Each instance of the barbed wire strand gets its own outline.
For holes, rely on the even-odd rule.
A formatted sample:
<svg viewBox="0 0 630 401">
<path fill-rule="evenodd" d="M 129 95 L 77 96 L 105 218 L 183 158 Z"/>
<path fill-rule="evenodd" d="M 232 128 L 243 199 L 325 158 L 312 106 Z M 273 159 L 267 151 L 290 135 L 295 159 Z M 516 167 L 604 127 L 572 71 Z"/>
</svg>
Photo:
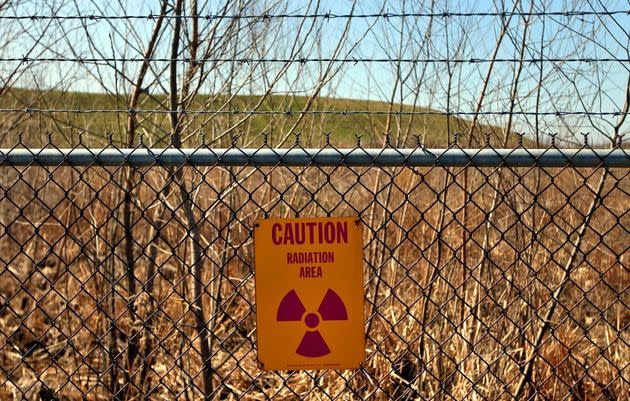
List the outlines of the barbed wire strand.
<svg viewBox="0 0 630 401">
<path fill-rule="evenodd" d="M 230 110 L 202 109 L 171 110 L 167 109 L 82 109 L 78 108 L 72 109 L 46 109 L 32 107 L 34 108 L 0 108 L 0 113 L 25 113 L 29 114 L 40 113 L 69 113 L 80 114 L 103 113 L 138 114 L 169 114 L 173 113 L 192 114 L 218 114 L 241 115 L 282 115 L 286 116 L 303 115 L 337 115 L 341 116 L 358 115 L 410 115 L 463 116 L 488 115 L 509 115 L 536 116 L 620 116 L 626 113 L 619 111 L 541 111 L 482 111 L 478 112 L 470 111 L 421 111 L 355 110 L 245 110 L 232 109 Z"/>
<path fill-rule="evenodd" d="M 197 58 L 137 57 L 103 57 L 99 58 L 91 57 L 33 57 L 24 56 L 20 57 L 0 57 L 0 62 L 18 62 L 23 63 L 46 62 L 68 62 L 84 64 L 90 63 L 125 62 L 181 62 L 198 64 L 235 62 L 244 64 L 255 63 L 296 63 L 303 64 L 312 62 L 347 63 L 410 63 L 414 64 L 421 63 L 428 63 L 432 64 L 445 63 L 461 64 L 466 63 L 472 64 L 489 63 L 539 63 L 543 62 L 564 63 L 592 63 L 609 62 L 630 63 L 630 58 L 617 57 L 599 58 L 576 57 L 568 58 L 559 57 L 553 58 L 530 58 L 526 59 L 514 58 L 421 58 L 379 58 L 351 57 L 337 58 L 333 57 L 311 58 Z"/>
<path fill-rule="evenodd" d="M 179 16 L 171 14 L 155 14 L 151 13 L 143 15 L 139 14 L 112 15 L 100 14 L 62 15 L 43 15 L 39 14 L 25 15 L 0 15 L 0 20 L 89 20 L 93 21 L 114 20 L 153 20 L 158 18 L 171 19 L 198 19 L 209 20 L 260 19 L 264 20 L 277 19 L 289 19 L 293 18 L 302 19 L 306 18 L 315 19 L 343 19 L 354 18 L 359 19 L 380 18 L 384 19 L 395 18 L 402 18 L 425 17 L 429 18 L 470 17 L 505 17 L 516 16 L 527 17 L 562 16 L 566 17 L 599 16 L 630 15 L 630 9 L 624 10 L 612 10 L 604 11 L 584 10 L 562 11 L 517 11 L 473 12 L 453 12 L 449 11 L 439 12 L 412 12 L 404 13 L 388 12 L 348 14 L 350 13 L 336 14 L 331 12 L 321 13 L 298 13 L 292 14 L 288 13 L 234 14 L 230 15 L 218 14 L 184 15 Z"/>
</svg>

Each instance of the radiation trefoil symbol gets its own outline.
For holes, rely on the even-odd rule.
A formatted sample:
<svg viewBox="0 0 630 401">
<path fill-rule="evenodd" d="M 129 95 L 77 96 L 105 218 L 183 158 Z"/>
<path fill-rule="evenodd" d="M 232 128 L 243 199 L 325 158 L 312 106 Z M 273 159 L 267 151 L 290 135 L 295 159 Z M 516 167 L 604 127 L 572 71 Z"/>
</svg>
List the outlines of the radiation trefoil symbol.
<svg viewBox="0 0 630 401">
<path fill-rule="evenodd" d="M 327 344 L 317 328 L 320 322 L 320 316 L 323 321 L 348 320 L 348 316 L 346 308 L 342 300 L 337 293 L 330 289 L 328 289 L 316 313 L 312 312 L 306 314 L 306 310 L 295 290 L 290 290 L 283 298 L 279 305 L 277 313 L 277 321 L 300 321 L 304 320 L 304 324 L 307 326 L 306 331 L 301 341 L 296 350 L 296 354 L 306 357 L 319 357 L 327 355 L 331 352 Z"/>
</svg>

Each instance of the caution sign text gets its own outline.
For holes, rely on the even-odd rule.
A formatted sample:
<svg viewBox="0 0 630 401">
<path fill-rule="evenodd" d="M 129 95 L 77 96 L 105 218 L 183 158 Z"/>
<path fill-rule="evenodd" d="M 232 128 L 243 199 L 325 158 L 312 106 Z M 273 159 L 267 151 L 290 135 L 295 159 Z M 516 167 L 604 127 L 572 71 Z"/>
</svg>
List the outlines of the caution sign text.
<svg viewBox="0 0 630 401">
<path fill-rule="evenodd" d="M 347 369 L 358 368 L 365 356 L 362 257 L 362 229 L 356 217 L 338 218 L 263 219 L 257 221 L 254 236 L 255 256 L 258 359 L 264 370 L 325 369 Z"/>
</svg>

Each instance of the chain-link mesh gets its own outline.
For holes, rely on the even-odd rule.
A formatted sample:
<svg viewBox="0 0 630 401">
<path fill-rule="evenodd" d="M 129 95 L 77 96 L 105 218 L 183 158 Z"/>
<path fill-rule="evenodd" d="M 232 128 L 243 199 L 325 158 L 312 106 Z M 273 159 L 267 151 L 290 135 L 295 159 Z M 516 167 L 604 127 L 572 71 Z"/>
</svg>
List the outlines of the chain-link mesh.
<svg viewBox="0 0 630 401">
<path fill-rule="evenodd" d="M 358 400 L 467 399 L 624 399 L 630 390 L 630 251 L 630 157 L 625 153 L 625 167 L 604 167 L 604 161 L 595 159 L 592 167 L 547 167 L 536 161 L 529 167 L 516 167 L 500 162 L 490 167 L 411 166 L 404 161 L 393 167 L 376 160 L 366 167 L 352 166 L 345 157 L 337 165 L 323 166 L 314 158 L 296 167 L 281 161 L 270 167 L 248 162 L 230 167 L 220 157 L 208 167 L 194 164 L 133 166 L 127 163 L 109 165 L 97 156 L 104 150 L 90 149 L 94 160 L 87 166 L 58 165 L 35 160 L 27 166 L 10 165 L 5 148 L 0 169 L 0 397 L 13 400 L 266 399 Z M 359 370 L 263 372 L 257 366 L 252 225 L 260 217 L 337 216 L 358 215 L 364 227 L 364 274 L 367 360 Z M 504 159 L 515 150 L 495 150 Z M 544 152 L 562 152 L 553 146 Z"/>
</svg>

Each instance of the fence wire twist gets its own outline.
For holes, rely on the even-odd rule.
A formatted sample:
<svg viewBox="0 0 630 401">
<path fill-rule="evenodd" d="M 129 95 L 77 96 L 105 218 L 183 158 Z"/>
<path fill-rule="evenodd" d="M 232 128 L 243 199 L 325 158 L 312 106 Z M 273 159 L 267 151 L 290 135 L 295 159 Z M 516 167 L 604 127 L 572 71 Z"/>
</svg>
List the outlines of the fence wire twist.
<svg viewBox="0 0 630 401">
<path fill-rule="evenodd" d="M 322 149 L 305 149 L 297 142 L 291 149 L 233 147 L 218 151 L 204 146 L 193 149 L 120 149 L 111 142 L 102 150 L 80 146 L 61 150 L 49 142 L 43 150 L 21 146 L 0 150 L 0 389 L 1 398 L 54 400 L 73 399 L 398 399 L 624 399 L 630 390 L 630 273 L 628 261 L 630 238 L 630 156 L 625 148 L 594 149 L 586 144 L 580 149 L 460 149 L 457 143 L 445 150 L 421 148 L 337 149 L 329 141 Z M 359 370 L 263 372 L 257 367 L 252 229 L 258 217 L 335 216 L 358 215 L 364 227 L 364 274 L 367 360 Z M 464 162 L 438 158 L 432 163 L 413 163 L 416 152 L 459 155 Z M 478 163 L 480 154 L 494 154 L 490 162 Z M 180 159 L 159 156 L 180 153 Z"/>
</svg>

